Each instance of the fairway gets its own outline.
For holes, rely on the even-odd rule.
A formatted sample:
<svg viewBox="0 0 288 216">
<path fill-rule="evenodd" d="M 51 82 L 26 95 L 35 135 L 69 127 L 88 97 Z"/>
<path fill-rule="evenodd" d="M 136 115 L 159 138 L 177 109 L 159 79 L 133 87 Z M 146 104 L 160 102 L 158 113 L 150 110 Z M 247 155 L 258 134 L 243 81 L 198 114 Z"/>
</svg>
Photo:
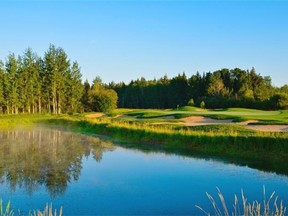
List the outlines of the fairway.
<svg viewBox="0 0 288 216">
<path fill-rule="evenodd" d="M 237 108 L 233 108 L 217 110 L 213 110 L 203 109 L 192 107 L 185 106 L 178 109 L 161 110 L 151 109 L 129 109 L 131 110 L 123 109 L 119 109 L 115 110 L 113 114 L 114 116 L 121 115 L 132 116 L 136 117 L 136 119 L 154 120 L 159 121 L 165 119 L 165 121 L 169 121 L 169 117 L 173 117 L 176 119 L 180 119 L 191 116 L 201 116 L 210 118 L 215 119 L 229 119 L 234 122 L 242 122 L 250 120 L 255 120 L 259 121 L 259 124 L 278 124 L 282 125 L 284 124 L 288 124 L 288 114 L 287 110 L 271 111 L 267 111 L 252 109 Z M 174 120 L 170 118 L 170 121 L 176 121 Z"/>
</svg>

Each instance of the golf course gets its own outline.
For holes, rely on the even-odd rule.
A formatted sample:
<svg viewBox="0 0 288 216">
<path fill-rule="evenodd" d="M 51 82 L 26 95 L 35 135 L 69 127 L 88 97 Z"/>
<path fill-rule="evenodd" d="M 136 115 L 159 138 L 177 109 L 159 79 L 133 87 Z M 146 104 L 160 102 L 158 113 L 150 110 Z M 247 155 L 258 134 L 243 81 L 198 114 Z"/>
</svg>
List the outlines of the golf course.
<svg viewBox="0 0 288 216">
<path fill-rule="evenodd" d="M 1 129 L 5 130 L 17 127 L 28 127 L 34 125 L 42 125 L 55 126 L 71 130 L 80 133 L 94 135 L 102 135 L 111 138 L 120 144 L 126 147 L 140 149 L 150 151 L 157 151 L 203 157 L 215 157 L 222 160 L 235 161 L 242 164 L 248 164 L 249 166 L 284 174 L 288 174 L 288 170 L 286 164 L 288 156 L 288 148 L 287 144 L 288 140 L 288 110 L 271 111 L 237 108 L 214 110 L 203 109 L 187 106 L 176 109 L 167 109 L 163 110 L 149 109 L 116 109 L 112 112 L 108 114 L 94 112 L 70 115 L 65 114 L 59 115 L 42 114 L 28 115 L 1 115 Z"/>
</svg>

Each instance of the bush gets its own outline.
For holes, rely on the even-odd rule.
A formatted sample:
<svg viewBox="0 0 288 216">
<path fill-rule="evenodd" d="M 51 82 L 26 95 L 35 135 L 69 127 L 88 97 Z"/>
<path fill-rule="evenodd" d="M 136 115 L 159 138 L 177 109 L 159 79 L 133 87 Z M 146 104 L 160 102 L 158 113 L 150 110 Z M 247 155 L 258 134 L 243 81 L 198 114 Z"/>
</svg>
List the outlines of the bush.
<svg viewBox="0 0 288 216">
<path fill-rule="evenodd" d="M 203 101 L 201 101 L 200 106 L 200 108 L 205 109 L 205 102 Z"/>
<path fill-rule="evenodd" d="M 103 90 L 95 92 L 92 92 L 90 96 L 91 99 L 90 99 L 92 110 L 93 111 L 100 112 L 109 113 L 115 109 L 116 107 L 117 109 L 117 102 L 118 98 L 117 94 L 114 90 L 108 89 L 103 89 Z"/>
<path fill-rule="evenodd" d="M 187 105 L 190 106 L 194 106 L 195 104 L 193 98 L 192 98 L 188 101 Z"/>
<path fill-rule="evenodd" d="M 274 107 L 274 108 L 279 109 L 288 109 L 288 95 L 284 93 L 280 94 L 276 94 L 270 98 L 270 101 Z"/>
</svg>

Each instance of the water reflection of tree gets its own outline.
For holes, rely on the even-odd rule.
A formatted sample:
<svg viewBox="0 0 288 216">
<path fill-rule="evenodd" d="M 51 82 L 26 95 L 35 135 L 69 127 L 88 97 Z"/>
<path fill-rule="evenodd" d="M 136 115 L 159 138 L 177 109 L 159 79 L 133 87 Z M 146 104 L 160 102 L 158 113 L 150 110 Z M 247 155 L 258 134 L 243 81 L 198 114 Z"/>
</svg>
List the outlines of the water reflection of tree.
<svg viewBox="0 0 288 216">
<path fill-rule="evenodd" d="M 10 186 L 11 190 L 16 190 L 17 186 L 21 188 L 25 188 L 30 195 L 41 186 L 45 186 L 49 192 L 51 196 L 56 196 L 64 193 L 70 181 L 78 181 L 82 167 L 82 160 L 83 156 L 88 157 L 91 153 L 96 161 L 101 161 L 103 152 L 109 150 L 113 150 L 114 148 L 112 143 L 100 140 L 99 138 L 77 134 L 66 131 L 40 128 L 29 130 L 22 130 L 4 131 L 0 132 L 0 183 L 3 184 L 5 182 Z"/>
</svg>

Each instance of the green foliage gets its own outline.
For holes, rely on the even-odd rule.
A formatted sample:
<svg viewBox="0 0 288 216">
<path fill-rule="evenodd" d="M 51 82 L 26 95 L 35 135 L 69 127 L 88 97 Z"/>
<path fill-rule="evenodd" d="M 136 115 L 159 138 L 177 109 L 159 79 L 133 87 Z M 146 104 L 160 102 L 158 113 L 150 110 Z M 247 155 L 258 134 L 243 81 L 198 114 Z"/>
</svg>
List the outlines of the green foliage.
<svg viewBox="0 0 288 216">
<path fill-rule="evenodd" d="M 105 88 L 100 78 L 99 77 L 94 80 L 92 87 L 88 92 L 88 95 L 90 107 L 92 111 L 102 112 L 107 113 L 111 113 L 117 106 L 117 102 L 118 98 L 117 94 L 114 90 Z"/>
<path fill-rule="evenodd" d="M 225 87 L 223 80 L 221 77 L 221 73 L 218 71 L 214 73 L 209 77 L 208 93 L 209 95 L 220 96 L 222 93 Z"/>
<path fill-rule="evenodd" d="M 73 62 L 70 73 L 67 74 L 66 84 L 67 88 L 66 95 L 65 93 L 65 98 L 66 108 L 68 112 L 73 113 L 79 112 L 83 112 L 83 106 L 81 100 L 83 95 L 84 89 L 84 87 L 81 81 L 82 74 L 81 74 L 79 66 L 77 62 Z"/>
<path fill-rule="evenodd" d="M 133 80 L 127 85 L 123 83 L 114 83 L 110 87 L 114 89 L 117 93 L 119 98 L 118 103 L 118 107 L 133 108 L 153 108 L 157 109 L 170 108 L 187 105 L 190 98 L 194 99 L 195 104 L 199 105 L 201 101 L 205 101 L 206 108 L 218 108 L 239 107 L 263 109 L 267 110 L 272 109 L 277 109 L 276 101 L 269 99 L 277 93 L 288 93 L 287 87 L 276 88 L 272 86 L 271 77 L 258 75 L 255 69 L 247 70 L 243 70 L 238 68 L 230 69 L 226 68 L 212 72 L 204 73 L 201 76 L 198 72 L 189 78 L 187 78 L 185 73 L 179 74 L 175 77 L 169 79 L 166 75 L 158 80 L 145 80 L 144 78 Z"/>
<path fill-rule="evenodd" d="M 192 106 L 192 108 L 195 104 L 193 98 L 189 100 L 187 104 L 188 106 Z"/>
<path fill-rule="evenodd" d="M 288 108 L 287 101 L 288 89 L 287 84 L 280 88 L 272 87 L 271 77 L 258 75 L 253 67 L 251 70 L 242 70 L 238 68 L 230 69 L 225 68 L 217 71 L 200 74 L 198 72 L 189 78 L 185 73 L 180 74 L 170 79 L 166 75 L 159 79 L 147 80 L 142 77 L 136 80 L 132 80 L 129 84 L 112 82 L 107 85 L 103 83 L 99 77 L 94 80 L 91 87 L 88 81 L 82 84 L 80 67 L 76 61 L 71 62 L 66 53 L 63 49 L 51 44 L 45 53 L 43 58 L 38 57 L 29 47 L 22 56 L 17 56 L 13 53 L 9 54 L 6 61 L 4 63 L 0 61 L 0 113 L 14 114 L 21 113 L 52 113 L 54 114 L 101 110 L 105 112 L 111 112 L 115 107 L 148 109 L 147 108 L 161 109 L 181 107 L 186 105 L 190 106 L 199 105 L 203 100 L 206 108 L 210 109 L 236 107 L 264 109 L 284 109 Z M 117 94 L 117 100 L 115 94 L 110 90 L 114 90 Z M 102 89 L 110 89 L 108 92 Z"/>
<path fill-rule="evenodd" d="M 43 58 L 39 58 L 36 53 L 33 52 L 31 48 L 26 49 L 22 56 L 17 57 L 12 53 L 8 55 L 5 65 L 0 61 L 0 112 L 9 114 L 28 113 L 47 113 L 59 114 L 63 112 L 78 112 L 84 109 L 81 102 L 83 91 L 83 86 L 81 80 L 80 68 L 76 61 L 71 65 L 67 55 L 63 49 L 50 45 Z"/>
<path fill-rule="evenodd" d="M 102 90 L 98 92 L 91 92 L 91 96 L 90 94 L 91 100 L 91 106 L 93 111 L 108 113 L 111 113 L 117 106 L 117 94 L 114 90 L 108 89 L 106 90 Z"/>
<path fill-rule="evenodd" d="M 275 106 L 275 108 L 282 109 L 288 109 L 288 94 L 284 93 L 279 93 L 281 94 L 276 94 L 270 99 Z"/>
</svg>

